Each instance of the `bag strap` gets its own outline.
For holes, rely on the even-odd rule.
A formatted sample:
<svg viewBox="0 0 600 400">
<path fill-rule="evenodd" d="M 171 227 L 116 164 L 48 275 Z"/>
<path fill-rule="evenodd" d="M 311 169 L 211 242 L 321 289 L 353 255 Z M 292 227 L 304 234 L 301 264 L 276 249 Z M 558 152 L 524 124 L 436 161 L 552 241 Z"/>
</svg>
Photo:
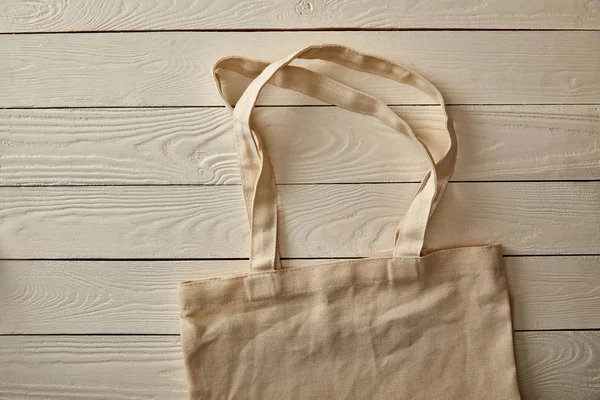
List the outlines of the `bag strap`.
<svg viewBox="0 0 600 400">
<path fill-rule="evenodd" d="M 431 169 L 427 172 L 408 209 L 396 231 L 393 256 L 419 256 L 422 250 L 427 222 L 441 198 L 454 166 L 456 154 L 456 143 L 451 124 L 445 111 L 443 99 L 438 90 L 421 76 L 405 68 L 383 59 L 358 53 L 343 46 L 327 45 L 309 47 L 270 65 L 263 62 L 234 57 L 222 59 L 215 65 L 214 73 L 218 88 L 227 105 L 231 108 L 231 103 L 222 92 L 219 70 L 227 69 L 255 79 L 248 87 L 238 102 L 233 113 L 242 177 L 242 181 L 251 230 L 251 255 L 250 264 L 252 272 L 279 269 L 277 241 L 277 220 L 276 187 L 272 168 L 259 136 L 250 126 L 250 116 L 258 95 L 267 82 L 297 91 L 352 111 L 374 116 L 397 131 L 406 134 L 415 141 L 430 163 Z M 414 86 L 427 94 L 441 105 L 445 118 L 445 136 L 436 138 L 429 146 L 432 152 L 416 137 L 408 125 L 380 100 L 342 84 L 328 77 L 303 68 L 286 65 L 296 58 L 328 60 L 361 71 L 368 72 Z"/>
</svg>

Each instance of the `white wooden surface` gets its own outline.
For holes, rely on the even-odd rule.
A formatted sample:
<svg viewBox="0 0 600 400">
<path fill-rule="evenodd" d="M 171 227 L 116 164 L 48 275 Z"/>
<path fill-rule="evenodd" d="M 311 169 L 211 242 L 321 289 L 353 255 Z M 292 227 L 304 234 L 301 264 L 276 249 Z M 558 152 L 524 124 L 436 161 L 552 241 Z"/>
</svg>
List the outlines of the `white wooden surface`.
<svg viewBox="0 0 600 400">
<path fill-rule="evenodd" d="M 235 55 L 272 60 L 314 43 L 339 43 L 401 62 L 426 76 L 441 90 L 448 104 L 529 104 L 600 103 L 600 32 L 596 31 L 369 31 L 331 31 L 323 32 L 305 31 L 301 32 L 173 32 L 0 35 L 0 53 L 4 59 L 0 67 L 0 107 L 195 106 L 219 106 L 223 103 L 215 90 L 210 70 L 216 61 L 224 56 Z M 306 62 L 317 70 L 332 75 L 391 104 L 430 103 L 430 99 L 415 90 L 409 90 L 380 78 L 343 70 L 330 63 Z M 318 102 L 303 95 L 290 95 L 286 90 L 274 89 L 265 91 L 259 104 L 283 105 L 314 104 Z M 240 93 L 244 85 L 236 84 L 232 90 Z"/>
<path fill-rule="evenodd" d="M 311 43 L 342 43 L 407 64 L 430 78 L 443 91 L 456 126 L 460 149 L 458 167 L 427 238 L 430 246 L 462 245 L 497 240 L 504 244 L 512 300 L 519 379 L 524 400 L 595 400 L 600 398 L 600 35 L 600 3 L 596 0 L 491 0 L 397 1 L 321 0 L 167 0 L 0 0 L 0 331 L 0 399 L 186 399 L 178 332 L 176 285 L 181 280 L 239 273 L 246 268 L 247 231 L 230 122 L 210 79 L 213 61 L 229 54 L 272 60 Z M 404 209 L 425 166 L 406 139 L 373 121 L 279 89 L 268 89 L 256 115 L 280 184 L 282 252 L 287 266 L 319 262 L 316 258 L 367 256 L 390 247 L 392 229 Z M 352 73 L 325 64 L 306 64 L 386 100 L 427 141 L 440 114 L 422 95 L 380 79 Z M 226 90 L 239 96 L 249 80 L 237 77 Z"/>
</svg>

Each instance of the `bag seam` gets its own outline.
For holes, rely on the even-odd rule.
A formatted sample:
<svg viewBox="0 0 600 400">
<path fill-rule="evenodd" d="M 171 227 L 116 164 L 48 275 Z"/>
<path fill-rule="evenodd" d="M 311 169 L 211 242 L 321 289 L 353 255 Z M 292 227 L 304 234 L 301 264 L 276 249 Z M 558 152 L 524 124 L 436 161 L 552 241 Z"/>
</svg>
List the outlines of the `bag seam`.
<svg viewBox="0 0 600 400">
<path fill-rule="evenodd" d="M 217 278 L 202 280 L 186 282 L 180 284 L 181 287 L 201 286 L 202 285 L 212 284 L 216 282 L 233 281 L 245 278 L 251 276 L 263 276 L 277 274 L 287 274 L 311 270 L 317 268 L 321 268 L 344 263 L 355 264 L 361 262 L 366 264 L 371 262 L 400 259 L 401 260 L 412 260 L 425 258 L 430 255 L 426 255 L 422 257 L 406 257 L 396 258 L 387 256 L 353 260 L 345 260 L 322 264 L 286 268 L 266 272 L 254 273 L 250 272 L 243 275 Z M 483 267 L 475 270 L 491 269 L 489 270 L 497 269 L 496 267 L 488 268 Z M 466 271 L 468 270 L 462 269 L 460 271 Z"/>
<path fill-rule="evenodd" d="M 356 286 L 366 286 L 370 284 L 386 282 L 393 282 L 393 279 L 383 279 L 381 280 L 375 280 L 359 281 L 347 284 L 327 286 L 319 289 L 298 291 L 295 292 L 285 293 L 281 295 L 267 297 L 255 300 L 245 300 L 233 301 L 222 303 L 204 303 L 197 305 L 193 305 L 189 307 L 181 308 L 181 311 L 188 311 L 197 309 L 235 304 L 251 303 L 256 301 L 289 297 L 301 294 L 323 292 L 332 289 L 342 288 Z M 432 278 L 446 276 L 476 276 L 473 274 L 463 274 L 455 272 L 449 272 L 445 273 L 439 273 L 432 275 L 427 276 Z M 478 271 L 476 272 L 499 270 L 494 268 L 495 269 L 465 269 L 459 272 L 471 272 Z"/>
</svg>

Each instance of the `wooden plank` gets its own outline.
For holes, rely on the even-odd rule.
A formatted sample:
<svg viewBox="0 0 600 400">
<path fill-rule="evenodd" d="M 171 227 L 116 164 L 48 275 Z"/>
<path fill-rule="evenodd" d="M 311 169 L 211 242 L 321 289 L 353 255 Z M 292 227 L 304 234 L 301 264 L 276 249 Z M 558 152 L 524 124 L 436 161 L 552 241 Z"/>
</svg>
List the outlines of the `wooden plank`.
<svg viewBox="0 0 600 400">
<path fill-rule="evenodd" d="M 0 320 L 0 334 L 88 334 L 99 333 L 122 334 L 177 334 L 179 330 L 179 311 L 177 301 L 177 284 L 185 280 L 232 275 L 246 272 L 249 264 L 246 260 L 160 261 L 87 261 L 5 260 L 0 263 L 0 307 L 3 316 Z M 569 257 L 555 256 L 551 257 L 509 257 L 505 259 L 512 298 L 514 330 L 579 329 L 600 329 L 600 256 L 579 256 Z M 327 262 L 322 260 L 284 260 L 284 266 L 300 266 Z"/>
<path fill-rule="evenodd" d="M 432 2 L 391 2 L 387 0 L 374 0 L 367 3 L 356 0 L 327 1 L 323 0 L 292 0 L 288 1 L 266 0 L 184 0 L 161 2 L 148 2 L 132 0 L 110 0 L 57 2 L 50 0 L 38 0 L 34 2 L 25 2 L 17 0 L 1 0 L 0 32 L 38 32 L 140 30 L 203 29 L 290 29 L 349 28 L 390 29 L 429 28 L 512 29 L 600 29 L 600 6 L 596 1 L 531 0 L 524 4 L 516 0 L 502 1 L 448 0 Z"/>
<path fill-rule="evenodd" d="M 187 391 L 179 340 L 178 336 L 2 336 L 0 340 L 0 397 L 4 400 L 90 399 L 123 400 L 128 399 L 145 400 L 185 398 Z M 600 395 L 600 384 L 597 379 L 600 372 L 600 331 L 568 332 L 517 332 L 515 336 L 519 382 L 523 400 L 596 400 Z"/>
<path fill-rule="evenodd" d="M 559 32 L 497 31 L 474 32 L 464 31 L 375 31 L 369 32 L 341 31 L 307 32 L 172 32 L 85 34 L 0 35 L 0 54 L 4 55 L 0 68 L 0 107 L 125 106 L 209 106 L 222 104 L 209 74 L 214 62 L 224 56 L 236 55 L 269 60 L 279 59 L 304 46 L 317 43 L 341 43 L 406 64 L 429 78 L 445 95 L 448 104 L 600 103 L 600 32 L 590 31 Z M 385 79 L 347 71 L 330 63 L 307 62 L 315 69 L 377 96 L 388 103 L 398 105 L 430 102 L 423 94 L 390 83 Z M 261 104 L 316 104 L 313 100 L 278 89 L 266 90 Z M 246 79 L 234 79 L 227 90 L 238 95 L 247 83 Z"/>
<path fill-rule="evenodd" d="M 513 311 L 513 327 L 518 330 L 563 329 L 600 329 L 600 256 L 566 257 L 505 257 L 506 268 L 512 301 Z"/>
<path fill-rule="evenodd" d="M 239 184 L 239 175 L 231 118 L 225 108 L 147 108 L 143 109 L 0 109 L 0 185 L 189 184 Z M 455 123 L 460 149 L 454 180 L 576 180 L 600 178 L 600 110 L 594 106 L 537 106 L 453 106 L 448 109 Z M 271 156 L 279 183 L 341 183 L 418 181 L 426 166 L 419 153 L 411 150 L 411 141 L 378 121 L 337 108 L 321 107 L 278 108 L 257 108 L 255 121 Z M 435 107 L 414 106 L 394 108 L 425 141 L 441 126 L 439 109 Z"/>
<path fill-rule="evenodd" d="M 240 186 L 163 187 L 84 187 L 0 188 L 0 236 L 3 258 L 227 258 L 247 257 L 247 221 Z M 494 240 L 504 243 L 506 254 L 596 254 L 600 245 L 599 222 L 600 183 L 596 182 L 530 182 L 526 183 L 450 183 L 445 199 L 433 218 L 427 240 L 431 248 L 478 244 Z M 367 256 L 390 248 L 394 229 L 416 189 L 416 184 L 336 184 L 332 185 L 285 185 L 279 187 L 281 201 L 280 232 L 281 256 L 295 258 Z"/>
</svg>

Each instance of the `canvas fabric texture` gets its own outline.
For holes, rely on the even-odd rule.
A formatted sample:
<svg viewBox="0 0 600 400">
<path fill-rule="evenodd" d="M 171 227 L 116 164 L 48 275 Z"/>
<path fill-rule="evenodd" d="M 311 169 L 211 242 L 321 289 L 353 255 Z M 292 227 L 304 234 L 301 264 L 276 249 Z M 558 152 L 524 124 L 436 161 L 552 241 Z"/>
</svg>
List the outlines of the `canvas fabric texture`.
<svg viewBox="0 0 600 400">
<path fill-rule="evenodd" d="M 443 195 L 456 161 L 456 138 L 441 95 L 433 85 L 416 73 L 393 62 L 334 44 L 308 47 L 272 64 L 239 57 L 229 57 L 216 62 L 214 74 L 219 91 L 230 109 L 233 101 L 222 91 L 222 70 L 229 70 L 253 79 L 232 110 L 244 197 L 250 229 L 250 266 L 247 274 L 184 282 L 179 287 L 181 314 L 181 339 L 191 400 L 210 399 L 301 399 L 520 400 L 515 366 L 510 304 L 500 244 L 486 244 L 438 250 L 423 250 L 427 224 Z M 277 243 L 277 192 L 272 166 L 250 116 L 258 97 L 267 83 L 305 94 L 339 107 L 378 119 L 394 130 L 411 138 L 430 165 L 394 235 L 390 252 L 379 256 L 294 268 L 282 268 Z M 409 125 L 380 100 L 343 84 L 330 77 L 289 63 L 296 59 L 324 60 L 352 69 L 377 75 L 418 88 L 441 106 L 445 116 L 444 125 L 426 139 L 416 136 Z"/>
</svg>

